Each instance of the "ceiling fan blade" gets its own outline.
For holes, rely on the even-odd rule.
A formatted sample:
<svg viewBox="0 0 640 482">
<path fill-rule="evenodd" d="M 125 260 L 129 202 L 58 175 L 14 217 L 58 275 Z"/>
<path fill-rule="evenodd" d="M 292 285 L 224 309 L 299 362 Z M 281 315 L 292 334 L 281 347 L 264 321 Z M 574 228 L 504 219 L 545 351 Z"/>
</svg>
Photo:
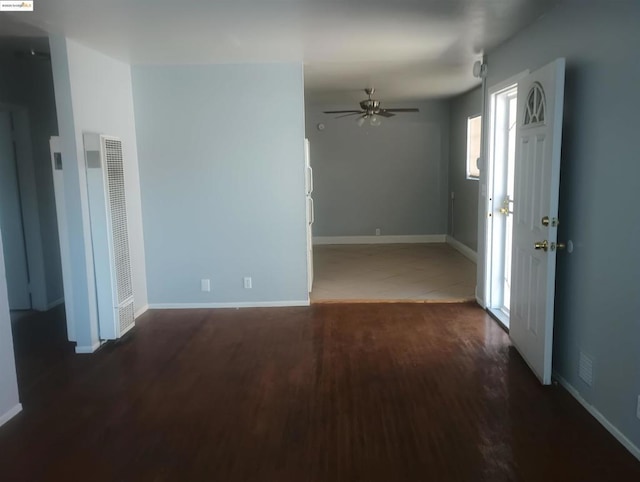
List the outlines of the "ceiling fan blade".
<svg viewBox="0 0 640 482">
<path fill-rule="evenodd" d="M 380 109 L 376 114 L 387 118 L 395 116 L 395 114 L 387 111 L 386 109 Z"/>
<path fill-rule="evenodd" d="M 366 112 L 362 111 L 358 111 L 354 112 L 342 115 L 335 117 L 336 119 L 345 117 L 350 116 L 363 114 Z"/>
<path fill-rule="evenodd" d="M 419 112 L 419 109 L 417 108 L 391 108 L 387 109 L 383 109 L 387 112 Z"/>
<path fill-rule="evenodd" d="M 341 110 L 339 111 L 324 111 L 323 113 L 328 114 L 332 114 L 349 113 L 359 113 L 362 111 L 356 110 Z"/>
</svg>

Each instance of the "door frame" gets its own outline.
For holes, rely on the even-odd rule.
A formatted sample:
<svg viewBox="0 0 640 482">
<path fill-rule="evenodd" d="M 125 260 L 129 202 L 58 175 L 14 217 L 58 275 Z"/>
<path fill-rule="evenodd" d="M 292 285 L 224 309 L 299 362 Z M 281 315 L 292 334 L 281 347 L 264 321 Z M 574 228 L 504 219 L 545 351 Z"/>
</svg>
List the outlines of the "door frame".
<svg viewBox="0 0 640 482">
<path fill-rule="evenodd" d="M 0 102 L 0 110 L 10 112 L 13 118 L 16 147 L 18 183 L 19 183 L 27 261 L 27 268 L 30 282 L 31 300 L 32 310 L 45 311 L 49 308 L 47 299 L 46 280 L 38 203 L 35 171 L 28 108 L 8 103 Z"/>
<path fill-rule="evenodd" d="M 503 91 L 513 86 L 517 86 L 522 79 L 529 75 L 531 70 L 527 69 L 489 87 L 486 92 L 486 96 L 483 100 L 483 116 L 486 120 L 483 126 L 483 144 L 484 172 L 481 172 L 481 179 L 486 195 L 482 196 L 481 191 L 481 211 L 478 225 L 483 227 L 484 243 L 482 255 L 482 288 L 478 300 L 484 309 L 491 309 L 491 296 L 493 269 L 492 265 L 493 249 L 493 185 L 494 159 L 491 151 L 493 128 L 495 114 L 492 107 L 492 98 Z M 504 319 L 499 321 L 504 324 Z"/>
</svg>

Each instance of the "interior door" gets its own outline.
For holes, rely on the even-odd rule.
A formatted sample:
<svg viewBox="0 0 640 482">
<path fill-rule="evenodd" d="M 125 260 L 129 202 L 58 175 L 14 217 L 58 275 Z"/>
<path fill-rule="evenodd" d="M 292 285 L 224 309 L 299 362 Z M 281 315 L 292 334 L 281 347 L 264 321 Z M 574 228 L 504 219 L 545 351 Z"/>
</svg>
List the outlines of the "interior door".
<svg viewBox="0 0 640 482">
<path fill-rule="evenodd" d="M 11 113 L 4 111 L 0 113 L 0 228 L 2 237 L 9 303 L 10 310 L 26 310 L 31 309 L 31 300 L 29 290 L 29 281 L 20 194 L 14 145 L 13 139 Z"/>
<path fill-rule="evenodd" d="M 553 322 L 557 244 L 557 225 L 565 67 L 565 59 L 559 59 L 530 74 L 518 83 L 518 92 L 514 210 L 510 336 L 514 345 L 543 384 L 551 383 Z"/>
</svg>

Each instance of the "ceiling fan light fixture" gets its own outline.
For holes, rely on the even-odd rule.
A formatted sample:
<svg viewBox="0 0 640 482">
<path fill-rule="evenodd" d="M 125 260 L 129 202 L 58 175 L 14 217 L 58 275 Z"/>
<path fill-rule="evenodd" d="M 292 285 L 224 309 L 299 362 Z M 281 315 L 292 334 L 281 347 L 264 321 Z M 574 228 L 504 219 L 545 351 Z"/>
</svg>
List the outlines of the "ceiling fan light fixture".
<svg viewBox="0 0 640 482">
<path fill-rule="evenodd" d="M 404 113 L 419 112 L 419 108 L 381 108 L 381 104 L 379 100 L 373 99 L 371 97 L 374 91 L 373 87 L 365 89 L 368 99 L 362 100 L 359 104 L 361 110 L 338 110 L 324 111 L 325 114 L 342 114 L 335 118 L 358 116 L 356 120 L 358 126 L 362 126 L 368 118 L 370 125 L 376 127 L 382 125 L 382 117 L 388 118 L 393 117 L 398 113 Z"/>
</svg>

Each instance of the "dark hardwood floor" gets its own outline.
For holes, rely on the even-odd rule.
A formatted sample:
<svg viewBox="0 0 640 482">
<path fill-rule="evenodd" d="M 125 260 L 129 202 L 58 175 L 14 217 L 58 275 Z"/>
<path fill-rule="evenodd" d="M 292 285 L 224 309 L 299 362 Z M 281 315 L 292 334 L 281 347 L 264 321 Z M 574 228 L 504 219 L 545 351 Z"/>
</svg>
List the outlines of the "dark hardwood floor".
<svg viewBox="0 0 640 482">
<path fill-rule="evenodd" d="M 336 304 L 298 308 L 162 311 L 149 312 L 139 319 L 137 328 L 123 341 L 108 344 L 93 355 L 75 356 L 63 341 L 49 352 L 50 363 L 34 362 L 32 351 L 16 348 L 24 411 L 0 429 L 0 481 L 367 481 L 640 481 L 640 464 L 561 387 L 541 387 L 495 322 L 472 304 Z M 24 327 L 17 337 L 36 335 Z"/>
<path fill-rule="evenodd" d="M 58 365 L 64 363 L 74 352 L 74 345 L 67 340 L 64 305 L 60 305 L 46 312 L 29 312 L 25 314 L 19 312 L 19 316 L 12 323 L 12 330 L 21 403 L 27 406 L 32 399 L 31 392 L 38 389 L 39 383 L 53 373 Z"/>
</svg>

